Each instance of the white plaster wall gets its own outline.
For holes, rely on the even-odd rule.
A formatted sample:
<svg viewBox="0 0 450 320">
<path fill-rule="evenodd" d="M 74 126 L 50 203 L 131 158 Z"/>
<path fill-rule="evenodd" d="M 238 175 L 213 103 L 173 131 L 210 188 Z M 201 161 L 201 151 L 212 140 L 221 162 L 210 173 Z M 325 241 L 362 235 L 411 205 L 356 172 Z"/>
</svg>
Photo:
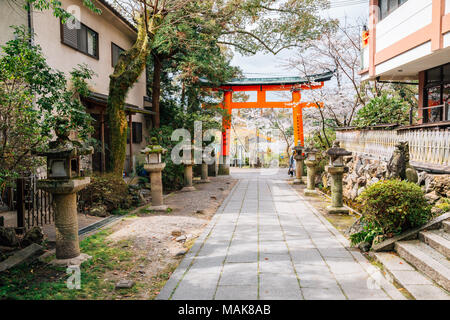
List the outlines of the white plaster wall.
<svg viewBox="0 0 450 320">
<path fill-rule="evenodd" d="M 445 3 L 445 11 L 446 15 L 448 13 L 450 13 L 450 0 L 446 0 Z"/>
<path fill-rule="evenodd" d="M 401 39 L 419 30 L 428 25 L 432 22 L 432 0 L 409 0 L 376 25 L 376 48 L 377 52 L 383 50 Z"/>
<path fill-rule="evenodd" d="M 63 0 L 63 7 L 66 8 L 71 5 L 78 5 L 81 10 L 81 22 L 99 34 L 99 58 L 98 60 L 75 50 L 61 42 L 60 25 L 59 19 L 55 18 L 50 11 L 38 12 L 33 12 L 33 20 L 34 30 L 36 34 L 36 42 L 40 44 L 47 59 L 48 64 L 52 67 L 68 74 L 71 70 L 79 64 L 85 63 L 97 74 L 90 82 L 90 89 L 95 92 L 107 95 L 109 84 L 109 75 L 113 72 L 113 68 L 111 64 L 111 42 L 125 49 L 130 48 L 134 42 L 135 34 L 120 21 L 109 13 L 106 8 L 97 3 L 104 13 L 100 16 L 93 13 L 86 8 L 81 4 L 81 0 Z M 126 102 L 140 107 L 143 107 L 143 97 L 146 93 L 145 72 L 144 72 L 129 93 Z"/>
<path fill-rule="evenodd" d="M 376 68 L 376 74 L 378 75 L 391 70 L 399 67 L 405 64 L 421 58 L 428 55 L 432 53 L 431 48 L 431 41 L 428 42 L 410 50 L 387 61 L 378 65 Z"/>
<path fill-rule="evenodd" d="M 3 45 L 13 37 L 13 32 L 10 26 L 13 25 L 23 25 L 28 26 L 27 17 L 27 11 L 22 8 L 23 0 L 19 0 L 14 2 L 10 1 L 0 0 L 0 45 Z"/>
</svg>

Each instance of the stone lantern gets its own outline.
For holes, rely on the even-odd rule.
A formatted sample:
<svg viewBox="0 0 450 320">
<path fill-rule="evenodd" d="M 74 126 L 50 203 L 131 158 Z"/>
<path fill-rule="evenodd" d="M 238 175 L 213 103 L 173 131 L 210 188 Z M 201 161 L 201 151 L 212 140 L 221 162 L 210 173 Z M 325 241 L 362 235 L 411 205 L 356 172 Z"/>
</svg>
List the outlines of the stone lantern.
<svg viewBox="0 0 450 320">
<path fill-rule="evenodd" d="M 166 164 L 162 162 L 162 156 L 167 150 L 161 147 L 158 143 L 156 138 L 152 136 L 151 143 L 145 149 L 141 150 L 141 153 L 145 154 L 145 160 L 144 169 L 150 173 L 151 192 L 152 204 L 148 209 L 156 211 L 166 211 L 168 207 L 163 204 L 163 201 L 162 170 L 165 168 Z"/>
<path fill-rule="evenodd" d="M 305 152 L 306 154 L 306 158 L 305 163 L 307 167 L 307 186 L 304 192 L 305 196 L 312 196 L 317 194 L 317 191 L 315 189 L 315 182 L 316 168 L 319 161 L 318 154 L 318 150 L 317 150 L 313 148 L 306 148 Z"/>
<path fill-rule="evenodd" d="M 340 143 L 337 141 L 335 141 L 332 148 L 328 149 L 326 152 L 330 159 L 329 165 L 325 168 L 327 172 L 331 175 L 332 181 L 331 185 L 332 201 L 332 205 L 326 208 L 328 213 L 333 214 L 348 214 L 349 210 L 343 206 L 343 184 L 342 182 L 344 173 L 348 172 L 348 167 L 344 166 L 343 158 L 352 154 L 352 153 L 340 147 Z"/>
<path fill-rule="evenodd" d="M 191 156 L 190 160 L 181 160 L 184 165 L 184 187 L 181 191 L 187 192 L 190 191 L 194 191 L 196 190 L 194 186 L 193 185 L 193 170 L 194 160 L 193 153 L 194 149 L 192 146 L 191 151 Z"/>
<path fill-rule="evenodd" d="M 296 161 L 296 178 L 295 178 L 293 183 L 296 184 L 303 184 L 302 178 L 303 174 L 303 168 L 304 164 L 303 162 L 305 159 L 304 153 L 304 149 L 299 142 L 298 145 L 293 148 L 294 149 L 296 153 L 294 157 Z"/>
<path fill-rule="evenodd" d="M 201 178 L 200 183 L 206 183 L 210 182 L 210 179 L 208 177 L 208 165 L 205 161 L 205 159 L 202 159 L 201 170 Z"/>
<path fill-rule="evenodd" d="M 56 131 L 57 140 L 49 143 L 49 148 L 44 151 L 35 151 L 34 154 L 47 158 L 47 179 L 37 181 L 37 187 L 52 194 L 55 213 L 56 243 L 56 264 L 80 264 L 90 257 L 84 254 L 80 254 L 78 234 L 77 205 L 76 193 L 86 187 L 90 182 L 90 177 L 80 177 L 80 156 L 93 153 L 93 148 L 85 146 L 78 142 L 69 140 L 69 131 L 58 128 Z"/>
</svg>

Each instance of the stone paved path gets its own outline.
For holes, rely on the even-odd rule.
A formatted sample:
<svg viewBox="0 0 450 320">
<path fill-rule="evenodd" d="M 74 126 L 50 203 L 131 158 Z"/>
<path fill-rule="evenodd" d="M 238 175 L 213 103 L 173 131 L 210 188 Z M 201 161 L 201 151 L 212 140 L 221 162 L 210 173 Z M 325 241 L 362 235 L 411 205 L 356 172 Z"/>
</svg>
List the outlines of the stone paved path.
<svg viewBox="0 0 450 320">
<path fill-rule="evenodd" d="M 240 180 L 220 208 L 209 225 L 173 274 L 157 299 L 193 299 L 197 300 L 260 299 L 405 299 L 358 251 L 348 249 L 348 241 L 343 237 L 285 181 L 284 170 L 277 175 L 265 175 L 266 171 L 246 170 L 235 170 L 231 173 Z"/>
</svg>

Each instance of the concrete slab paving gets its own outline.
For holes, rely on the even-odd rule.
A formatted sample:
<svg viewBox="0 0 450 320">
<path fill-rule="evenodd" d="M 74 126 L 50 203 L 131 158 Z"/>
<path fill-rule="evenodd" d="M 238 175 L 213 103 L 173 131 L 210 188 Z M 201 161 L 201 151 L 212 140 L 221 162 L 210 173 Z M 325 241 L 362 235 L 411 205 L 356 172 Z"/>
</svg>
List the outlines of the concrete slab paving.
<svg viewBox="0 0 450 320">
<path fill-rule="evenodd" d="M 208 226 L 170 278 L 157 299 L 193 299 L 204 300 L 276 299 L 281 300 L 324 299 L 328 300 L 345 299 L 402 299 L 401 295 L 391 293 L 399 291 L 386 280 L 377 285 L 369 273 L 367 260 L 358 252 L 352 252 L 338 232 L 287 183 L 283 170 L 277 175 L 268 175 L 263 169 L 239 170 L 234 169 L 231 174 L 239 180 Z"/>
</svg>

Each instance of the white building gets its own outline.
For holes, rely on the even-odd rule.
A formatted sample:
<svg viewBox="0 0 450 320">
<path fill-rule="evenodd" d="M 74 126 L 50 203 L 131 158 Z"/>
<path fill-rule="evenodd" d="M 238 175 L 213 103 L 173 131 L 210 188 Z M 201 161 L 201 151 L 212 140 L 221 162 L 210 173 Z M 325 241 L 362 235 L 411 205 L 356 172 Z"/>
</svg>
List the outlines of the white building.
<svg viewBox="0 0 450 320">
<path fill-rule="evenodd" d="M 370 0 L 369 31 L 369 44 L 363 49 L 361 57 L 361 75 L 363 80 L 407 81 L 416 80 L 419 84 L 419 117 L 422 124 L 431 123 L 443 125 L 449 124 L 450 115 L 450 0 Z"/>
</svg>

